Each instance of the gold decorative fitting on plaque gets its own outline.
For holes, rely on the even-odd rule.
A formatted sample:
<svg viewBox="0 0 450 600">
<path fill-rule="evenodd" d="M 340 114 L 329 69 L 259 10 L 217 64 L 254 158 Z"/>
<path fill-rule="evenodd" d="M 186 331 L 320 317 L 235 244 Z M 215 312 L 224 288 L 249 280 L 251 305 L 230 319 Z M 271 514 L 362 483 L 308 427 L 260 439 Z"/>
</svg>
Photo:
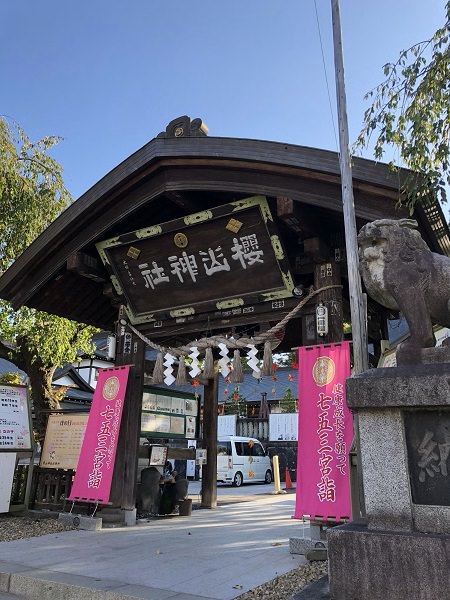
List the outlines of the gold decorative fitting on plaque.
<svg viewBox="0 0 450 600">
<path fill-rule="evenodd" d="M 174 236 L 174 241 L 175 245 L 179 248 L 183 248 L 187 247 L 188 243 L 188 239 L 186 235 L 183 233 L 176 233 Z"/>
<path fill-rule="evenodd" d="M 134 259 L 137 259 L 141 253 L 141 250 L 138 249 L 132 246 L 130 246 L 127 252 L 127 256 Z"/>
<path fill-rule="evenodd" d="M 181 137 L 183 135 L 184 131 L 183 127 L 179 126 L 178 128 L 177 126 L 174 132 L 174 136 L 177 137 Z"/>
<path fill-rule="evenodd" d="M 241 228 L 243 224 L 243 223 L 237 220 L 238 219 L 231 218 L 227 225 L 226 224 L 226 229 L 231 231 L 234 233 L 238 233 Z"/>
</svg>

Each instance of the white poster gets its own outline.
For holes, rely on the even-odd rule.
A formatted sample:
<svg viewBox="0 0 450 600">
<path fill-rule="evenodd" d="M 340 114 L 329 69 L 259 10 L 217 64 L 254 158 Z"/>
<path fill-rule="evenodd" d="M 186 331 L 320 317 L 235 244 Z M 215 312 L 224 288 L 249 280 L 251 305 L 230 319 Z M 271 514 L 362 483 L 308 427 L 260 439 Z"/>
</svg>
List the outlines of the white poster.
<svg viewBox="0 0 450 600">
<path fill-rule="evenodd" d="M 189 477 L 195 477 L 195 460 L 187 460 L 186 463 L 186 476 Z M 196 448 L 196 440 L 193 440 L 189 442 L 189 448 L 194 449 Z"/>
<path fill-rule="evenodd" d="M 157 399 L 156 410 L 158 411 L 170 413 L 171 412 L 172 404 L 172 398 L 169 396 L 161 395 L 157 395 Z"/>
<path fill-rule="evenodd" d="M 236 435 L 236 424 L 237 414 L 231 415 L 218 415 L 218 438 L 225 436 L 232 435 Z"/>
<path fill-rule="evenodd" d="M 0 450 L 31 450 L 31 437 L 30 433 L 31 429 L 30 425 L 28 405 L 27 388 L 23 386 L 4 385 L 0 385 Z"/>
<path fill-rule="evenodd" d="M 0 490 L 0 513 L 7 513 L 9 510 L 13 479 L 16 462 L 16 453 L 12 452 L 2 452 L 0 455 L 0 479 L 1 483 Z"/>
<path fill-rule="evenodd" d="M 173 413 L 180 414 L 184 414 L 185 412 L 185 400 L 184 398 L 172 397 L 171 400 L 171 412 Z"/>
<path fill-rule="evenodd" d="M 207 450 L 205 449 L 196 449 L 196 464 L 199 465 L 207 464 Z"/>
<path fill-rule="evenodd" d="M 157 396 L 154 394 L 145 392 L 143 393 L 142 410 L 149 411 L 156 411 L 157 401 Z"/>
<path fill-rule="evenodd" d="M 274 413 L 269 415 L 269 441 L 298 441 L 298 413 Z"/>
<path fill-rule="evenodd" d="M 196 422 L 196 418 L 191 416 L 186 416 L 186 438 L 190 439 L 195 438 Z"/>
<path fill-rule="evenodd" d="M 188 415 L 193 416 L 197 416 L 198 412 L 198 401 L 194 399 L 186 399 L 185 402 L 185 414 Z"/>
</svg>

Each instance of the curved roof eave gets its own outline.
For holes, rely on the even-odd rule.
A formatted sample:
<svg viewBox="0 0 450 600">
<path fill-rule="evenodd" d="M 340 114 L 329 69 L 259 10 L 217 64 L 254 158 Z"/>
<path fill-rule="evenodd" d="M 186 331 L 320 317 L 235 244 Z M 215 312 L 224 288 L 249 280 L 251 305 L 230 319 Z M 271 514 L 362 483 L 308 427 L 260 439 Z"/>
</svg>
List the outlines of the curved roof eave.
<svg viewBox="0 0 450 600">
<path fill-rule="evenodd" d="M 224 163 L 222 169 L 241 164 L 248 172 L 269 166 L 280 174 L 287 169 L 299 177 L 306 173 L 310 177 L 340 185 L 340 173 L 338 153 L 277 142 L 235 138 L 195 137 L 177 138 L 157 138 L 152 140 L 117 166 L 64 211 L 27 249 L 0 279 L 0 296 L 10 300 L 18 293 L 14 286 L 29 272 L 39 271 L 39 276 L 25 294 L 30 296 L 56 273 L 56 266 L 62 267 L 66 256 L 99 239 L 109 225 L 104 216 L 106 210 L 117 204 L 117 195 L 126 193 L 151 176 L 152 170 L 171 159 L 189 168 L 196 160 Z M 355 157 L 353 167 L 353 178 L 356 185 L 368 185 L 394 197 L 398 192 L 398 179 L 385 164 Z M 137 207 L 124 202 L 116 216 L 117 221 Z M 47 259 L 58 256 L 58 266 L 53 259 L 52 267 L 47 266 Z M 27 302 L 23 295 L 17 305 Z M 140 202 L 148 202 L 144 197 Z M 73 240 L 72 244 L 67 243 L 69 239 Z"/>
<path fill-rule="evenodd" d="M 108 195 L 154 162 L 164 158 L 213 158 L 238 160 L 292 167 L 340 177 L 338 153 L 277 142 L 236 138 L 188 137 L 186 138 L 155 138 L 114 168 L 81 196 L 60 215 L 30 246 L 36 254 L 63 229 L 85 214 L 99 199 Z M 388 170 L 387 165 L 364 159 L 354 158 L 353 179 L 396 190 L 398 186 L 398 179 Z M 19 267 L 26 259 L 29 249 L 14 263 Z"/>
</svg>

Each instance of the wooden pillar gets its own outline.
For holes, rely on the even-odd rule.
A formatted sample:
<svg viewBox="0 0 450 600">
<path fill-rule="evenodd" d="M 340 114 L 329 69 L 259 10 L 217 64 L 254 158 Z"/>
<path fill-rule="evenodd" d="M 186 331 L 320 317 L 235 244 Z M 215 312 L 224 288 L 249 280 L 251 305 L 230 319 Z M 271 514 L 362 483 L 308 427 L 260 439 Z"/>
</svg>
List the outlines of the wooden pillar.
<svg viewBox="0 0 450 600">
<path fill-rule="evenodd" d="M 119 366 L 129 364 L 133 365 L 130 372 L 124 404 L 111 490 L 110 501 L 114 507 L 119 507 L 126 510 L 134 510 L 136 501 L 136 485 L 138 456 L 142 401 L 145 353 L 145 343 L 119 323 L 116 336 L 116 357 L 115 364 Z"/>
<path fill-rule="evenodd" d="M 213 379 L 209 379 L 204 388 L 203 427 L 203 446 L 207 451 L 207 463 L 202 468 L 202 508 L 208 508 L 212 509 L 217 507 L 217 433 L 218 411 L 218 373 L 216 373 Z"/>
<path fill-rule="evenodd" d="M 328 308 L 328 335 L 317 337 L 317 343 L 329 343 L 342 341 L 343 337 L 343 319 L 342 292 L 342 288 L 334 288 L 321 293 L 318 297 L 316 305 L 321 302 Z M 318 289 L 325 286 L 341 284 L 340 265 L 334 261 L 330 261 L 316 264 L 314 275 L 314 288 Z"/>
</svg>

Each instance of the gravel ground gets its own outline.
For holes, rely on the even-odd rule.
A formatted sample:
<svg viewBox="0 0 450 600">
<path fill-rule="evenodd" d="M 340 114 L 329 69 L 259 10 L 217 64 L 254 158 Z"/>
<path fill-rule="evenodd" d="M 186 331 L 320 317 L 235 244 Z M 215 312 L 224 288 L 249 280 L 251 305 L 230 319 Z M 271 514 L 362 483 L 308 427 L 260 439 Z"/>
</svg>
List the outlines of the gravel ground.
<svg viewBox="0 0 450 600">
<path fill-rule="evenodd" d="M 328 567 L 328 562 L 312 562 L 304 566 L 300 566 L 293 570 L 239 596 L 234 600 L 289 600 L 295 593 L 300 591 L 310 583 L 314 582 L 327 573 Z"/>
<path fill-rule="evenodd" d="M 0 516 L 0 542 L 10 541 L 20 539 L 40 536 L 69 530 L 74 528 L 61 524 L 58 520 L 51 518 L 41 518 L 43 519 L 11 516 Z"/>
<path fill-rule="evenodd" d="M 309 584 L 327 573 L 327 562 L 313 562 L 306 565 L 297 567 L 291 571 L 239 596 L 236 600 L 289 600 L 293 594 L 299 591 Z M 39 536 L 66 531 L 74 528 L 62 525 L 58 520 L 51 518 L 41 518 L 7 516 L 0 516 L 0 543 L 19 539 Z"/>
</svg>

